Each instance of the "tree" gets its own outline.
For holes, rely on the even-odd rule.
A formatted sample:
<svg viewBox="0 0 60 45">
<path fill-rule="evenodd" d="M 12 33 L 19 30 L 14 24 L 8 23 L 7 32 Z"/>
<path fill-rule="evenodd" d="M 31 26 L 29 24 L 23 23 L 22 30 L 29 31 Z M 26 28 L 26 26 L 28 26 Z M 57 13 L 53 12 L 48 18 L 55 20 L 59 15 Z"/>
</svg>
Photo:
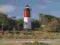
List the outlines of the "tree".
<svg viewBox="0 0 60 45">
<path fill-rule="evenodd" d="M 51 15 L 41 14 L 39 15 L 41 19 L 40 23 L 41 21 L 41 24 L 45 26 L 44 28 L 43 26 L 44 30 L 51 31 L 60 31 L 60 23 L 59 18 Z"/>
<path fill-rule="evenodd" d="M 53 20 L 51 19 L 57 18 L 55 16 L 44 14 L 40 14 L 39 17 L 39 22 L 40 20 L 41 24 L 46 25 L 50 22 Z"/>
<path fill-rule="evenodd" d="M 17 29 L 18 28 L 18 26 L 21 31 L 23 29 L 23 25 L 24 23 L 23 19 L 19 19 L 16 21 L 17 25 Z"/>
<path fill-rule="evenodd" d="M 0 13 L 0 24 L 5 23 L 3 24 L 7 23 L 7 19 L 6 21 L 7 18 L 7 15 L 3 13 Z"/>
<path fill-rule="evenodd" d="M 35 29 L 40 27 L 40 24 L 38 20 L 33 19 L 31 25 L 32 23 L 32 29 Z"/>
<path fill-rule="evenodd" d="M 16 21 L 20 24 L 18 25 L 23 25 L 24 21 L 23 23 L 23 19 L 19 19 Z"/>
</svg>

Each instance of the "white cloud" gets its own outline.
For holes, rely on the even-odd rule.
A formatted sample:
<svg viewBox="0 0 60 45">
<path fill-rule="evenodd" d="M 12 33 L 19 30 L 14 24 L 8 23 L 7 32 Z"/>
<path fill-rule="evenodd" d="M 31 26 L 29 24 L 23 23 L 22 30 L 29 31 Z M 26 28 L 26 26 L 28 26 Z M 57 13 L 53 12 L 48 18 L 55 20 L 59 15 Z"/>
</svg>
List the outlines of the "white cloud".
<svg viewBox="0 0 60 45">
<path fill-rule="evenodd" d="M 7 13 L 9 13 L 15 11 L 16 7 L 11 5 L 0 5 L 0 12 Z"/>
</svg>

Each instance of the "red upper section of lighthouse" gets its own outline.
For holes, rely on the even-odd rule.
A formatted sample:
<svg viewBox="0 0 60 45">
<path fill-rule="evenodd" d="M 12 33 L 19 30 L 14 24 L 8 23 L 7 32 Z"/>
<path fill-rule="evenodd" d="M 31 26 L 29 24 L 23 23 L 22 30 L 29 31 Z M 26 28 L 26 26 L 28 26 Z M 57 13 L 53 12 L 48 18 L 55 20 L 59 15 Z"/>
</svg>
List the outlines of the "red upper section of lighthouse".
<svg viewBox="0 0 60 45">
<path fill-rule="evenodd" d="M 26 5 L 25 9 L 24 10 L 24 17 L 30 17 L 30 10 L 29 5 Z"/>
</svg>

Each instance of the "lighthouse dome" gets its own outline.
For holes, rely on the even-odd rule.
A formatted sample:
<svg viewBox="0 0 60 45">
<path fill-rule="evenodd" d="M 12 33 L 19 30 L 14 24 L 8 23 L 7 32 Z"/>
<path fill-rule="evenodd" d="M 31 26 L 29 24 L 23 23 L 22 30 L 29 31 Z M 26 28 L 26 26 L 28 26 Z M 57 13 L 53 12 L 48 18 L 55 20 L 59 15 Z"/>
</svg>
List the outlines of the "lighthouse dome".
<svg viewBox="0 0 60 45">
<path fill-rule="evenodd" d="M 29 5 L 26 5 L 25 8 L 29 8 Z"/>
</svg>

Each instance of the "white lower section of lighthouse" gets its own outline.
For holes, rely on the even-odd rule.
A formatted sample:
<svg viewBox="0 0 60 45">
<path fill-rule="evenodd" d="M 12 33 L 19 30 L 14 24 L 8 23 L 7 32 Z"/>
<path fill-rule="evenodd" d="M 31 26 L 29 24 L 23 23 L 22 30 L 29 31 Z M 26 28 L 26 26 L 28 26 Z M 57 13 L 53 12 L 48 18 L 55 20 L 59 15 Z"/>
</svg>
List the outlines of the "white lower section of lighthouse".
<svg viewBox="0 0 60 45">
<path fill-rule="evenodd" d="M 24 17 L 24 29 L 31 29 L 31 21 L 30 17 Z"/>
</svg>

